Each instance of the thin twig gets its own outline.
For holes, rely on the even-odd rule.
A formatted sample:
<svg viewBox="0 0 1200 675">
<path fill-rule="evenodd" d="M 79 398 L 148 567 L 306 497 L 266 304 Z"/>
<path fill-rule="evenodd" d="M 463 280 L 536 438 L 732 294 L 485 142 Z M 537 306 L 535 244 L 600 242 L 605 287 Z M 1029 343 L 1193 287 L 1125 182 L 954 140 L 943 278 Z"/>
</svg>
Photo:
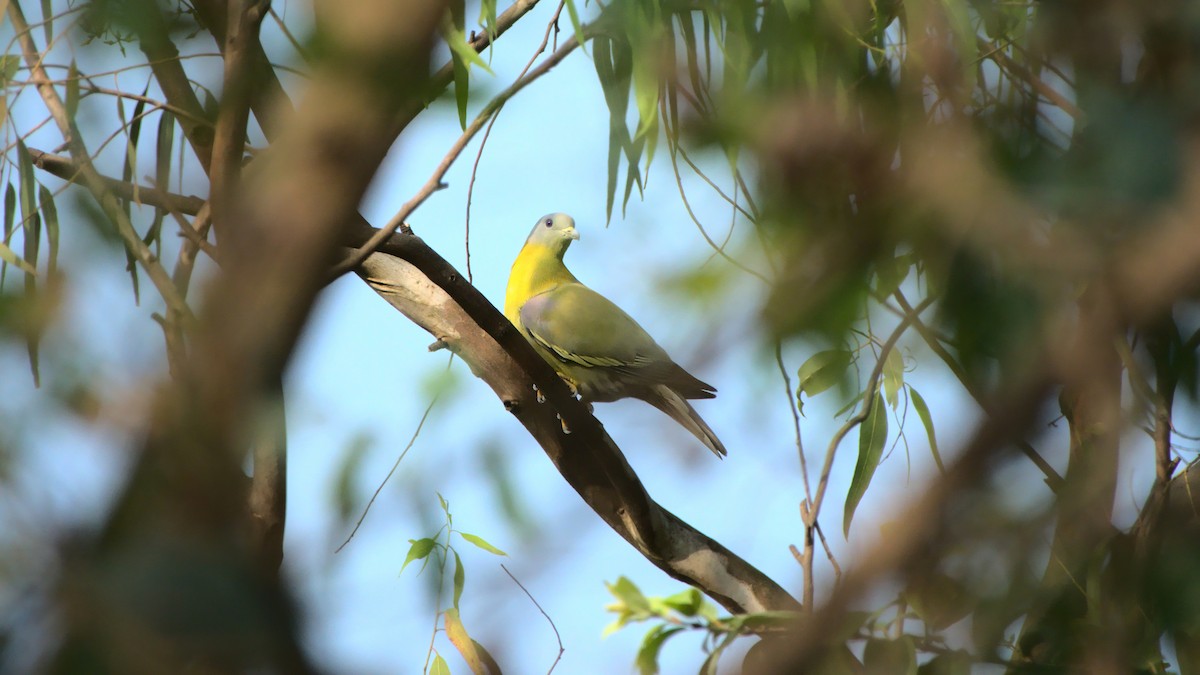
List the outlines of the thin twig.
<svg viewBox="0 0 1200 675">
<path fill-rule="evenodd" d="M 465 246 L 466 270 L 468 281 L 473 283 L 473 274 L 471 266 L 470 241 L 470 220 L 473 191 L 481 158 L 490 136 L 491 131 L 503 108 L 502 104 L 495 112 L 488 124 L 483 136 L 471 171 L 466 200 L 465 231 L 464 242 Z M 542 42 L 518 76 L 518 80 L 526 75 L 536 60 L 546 50 L 552 30 L 555 30 L 561 13 L 565 5 L 565 0 L 562 0 L 547 26 Z"/>
<path fill-rule="evenodd" d="M 21 45 L 23 56 L 31 72 L 31 76 L 48 110 L 53 117 L 69 147 L 73 157 L 79 164 L 84 183 L 104 212 L 114 223 L 121 238 L 134 257 L 142 266 L 168 307 L 177 311 L 185 317 L 191 317 L 191 311 L 163 267 L 139 236 L 128 218 L 119 206 L 114 195 L 108 190 L 101 177 L 93 167 L 86 147 L 74 128 L 74 121 L 68 115 L 65 106 L 40 63 L 40 58 L 18 0 L 9 2 L 8 13 Z"/>
<path fill-rule="evenodd" d="M 867 419 L 873 406 L 885 362 L 889 353 L 901 336 L 916 317 L 933 303 L 934 297 L 929 295 L 911 313 L 903 318 L 880 349 L 879 356 L 869 378 L 866 391 L 863 396 L 863 409 L 844 424 L 830 440 L 815 497 L 807 515 L 809 524 L 816 524 L 827 488 L 833 461 L 840 443 L 848 433 Z"/>
<path fill-rule="evenodd" d="M 372 495 L 345 541 L 335 550 L 335 554 L 340 552 L 351 540 L 355 535 L 363 522 L 368 512 L 386 484 L 394 474 L 401 462 L 414 445 L 434 406 L 440 398 L 440 394 L 434 396 L 426 408 L 418 424 L 406 446 L 397 458 L 388 473 L 380 483 Z M 447 364 L 448 370 L 453 362 L 453 354 Z"/>
<path fill-rule="evenodd" d="M 558 645 L 559 651 L 547 674 L 550 675 L 561 660 L 562 656 L 565 651 L 560 634 L 553 620 L 528 590 L 502 562 L 500 566 L 508 575 L 521 589 L 546 619 L 554 632 Z"/>
<path fill-rule="evenodd" d="M 363 245 L 334 267 L 330 276 L 335 278 L 359 266 L 384 241 L 398 230 L 408 217 L 436 191 L 444 186 L 443 179 L 450 167 L 467 145 L 504 103 L 526 86 L 544 75 L 580 45 L 573 36 L 540 65 L 526 76 L 519 79 L 498 95 L 484 108 L 453 145 L 424 186 L 394 215 L 387 225 L 379 230 Z"/>
</svg>

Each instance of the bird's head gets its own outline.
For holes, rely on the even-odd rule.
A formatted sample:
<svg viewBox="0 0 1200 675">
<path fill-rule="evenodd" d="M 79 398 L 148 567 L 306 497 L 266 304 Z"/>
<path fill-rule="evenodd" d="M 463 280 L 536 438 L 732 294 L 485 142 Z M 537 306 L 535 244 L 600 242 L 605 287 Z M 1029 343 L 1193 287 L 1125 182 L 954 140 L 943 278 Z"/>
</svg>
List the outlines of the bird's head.
<svg viewBox="0 0 1200 675">
<path fill-rule="evenodd" d="M 575 226 L 575 222 L 572 217 L 564 213 L 556 213 L 543 216 L 536 222 L 527 240 L 526 244 L 539 244 L 547 247 L 561 255 L 565 251 L 571 242 L 580 238 Z"/>
</svg>

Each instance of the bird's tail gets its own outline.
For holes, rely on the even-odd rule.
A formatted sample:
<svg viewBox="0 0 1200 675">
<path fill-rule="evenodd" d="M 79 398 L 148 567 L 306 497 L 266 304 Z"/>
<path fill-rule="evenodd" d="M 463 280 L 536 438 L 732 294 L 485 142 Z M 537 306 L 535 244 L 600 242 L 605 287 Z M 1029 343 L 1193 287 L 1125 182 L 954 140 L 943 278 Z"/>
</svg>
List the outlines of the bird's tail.
<svg viewBox="0 0 1200 675">
<path fill-rule="evenodd" d="M 689 403 L 686 399 L 666 385 L 656 385 L 650 391 L 649 395 L 644 399 L 649 403 L 670 417 L 694 435 L 720 459 L 728 454 L 724 446 L 711 429 Z"/>
</svg>

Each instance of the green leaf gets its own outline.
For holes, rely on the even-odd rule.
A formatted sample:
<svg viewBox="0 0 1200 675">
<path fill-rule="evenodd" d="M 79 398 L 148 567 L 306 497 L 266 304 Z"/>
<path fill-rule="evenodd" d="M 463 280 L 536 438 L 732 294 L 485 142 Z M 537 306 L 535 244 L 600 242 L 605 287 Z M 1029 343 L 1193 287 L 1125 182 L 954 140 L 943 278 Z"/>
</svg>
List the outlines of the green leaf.
<svg viewBox="0 0 1200 675">
<path fill-rule="evenodd" d="M 575 4 L 575 0 L 565 0 L 565 5 L 567 9 L 569 18 L 573 27 L 574 35 L 580 49 L 586 53 L 585 47 L 586 43 L 585 37 L 583 33 L 583 26 L 580 20 L 578 10 Z"/>
<path fill-rule="evenodd" d="M 970 654 L 960 651 L 939 654 L 928 662 L 920 666 L 917 670 L 918 675 L 970 675 L 973 662 Z"/>
<path fill-rule="evenodd" d="M 48 188 L 39 185 L 39 204 L 46 230 L 49 249 L 47 263 L 48 267 L 47 278 L 54 278 L 57 273 L 57 263 L 59 247 L 59 224 L 57 211 L 52 194 Z"/>
<path fill-rule="evenodd" d="M 423 538 L 416 540 L 410 540 L 411 545 L 400 571 L 402 573 L 405 567 L 414 560 L 423 560 L 427 558 L 434 548 L 437 542 L 430 538 Z"/>
<path fill-rule="evenodd" d="M 921 421 L 925 428 L 933 457 L 936 464 L 940 472 L 945 473 L 945 468 L 938 449 L 933 421 L 930 412 L 926 403 L 922 396 L 909 384 L 908 388 L 910 400 Z"/>
<path fill-rule="evenodd" d="M 451 672 L 444 658 L 439 654 L 436 653 L 428 672 L 429 675 L 451 675 Z"/>
<path fill-rule="evenodd" d="M 7 87 L 14 78 L 19 70 L 21 61 L 20 57 L 13 55 L 4 55 L 0 57 L 0 85 Z"/>
<path fill-rule="evenodd" d="M 6 265 L 11 264 L 17 267 L 27 274 L 35 274 L 36 270 L 28 263 L 22 259 L 6 244 L 0 241 L 0 258 Z"/>
<path fill-rule="evenodd" d="M 637 586 L 630 580 L 626 577 L 622 576 L 613 584 L 605 583 L 608 590 L 626 607 L 639 612 L 650 612 L 650 603 Z"/>
<path fill-rule="evenodd" d="M 806 394 L 810 397 L 817 395 L 842 382 L 851 362 L 852 357 L 849 351 L 841 349 L 817 352 L 800 366 L 798 373 L 797 399 L 800 400 L 802 394 Z"/>
<path fill-rule="evenodd" d="M 922 574 L 912 578 L 904 592 L 904 597 L 914 612 L 933 630 L 940 631 L 961 620 L 974 610 L 977 601 L 967 587 L 956 579 L 943 573 L 934 571 Z"/>
<path fill-rule="evenodd" d="M 484 27 L 489 39 L 489 55 L 491 52 L 491 45 L 494 41 L 497 35 L 497 12 L 498 0 L 481 0 L 480 7 L 479 23 Z"/>
<path fill-rule="evenodd" d="M 455 94 L 461 127 L 465 130 L 469 97 L 469 70 L 471 65 L 477 65 L 489 73 L 492 72 L 488 65 L 468 41 L 465 31 L 465 3 L 461 0 L 450 3 L 450 19 L 445 26 L 443 31 L 446 42 L 451 51 Z"/>
<path fill-rule="evenodd" d="M 43 25 L 44 35 L 47 47 L 54 41 L 53 22 L 53 12 L 51 0 L 41 0 L 41 8 L 43 20 Z"/>
<path fill-rule="evenodd" d="M 356 481 L 364 458 L 375 441 L 370 434 L 360 431 L 351 438 L 342 454 L 333 482 L 333 496 L 339 521 L 343 523 L 348 522 L 358 505 L 358 495 L 356 487 Z"/>
<path fill-rule="evenodd" d="M 17 198 L 15 190 L 10 181 L 7 185 L 5 193 L 4 204 L 3 238 L 0 242 L 4 244 L 6 249 L 11 251 L 8 247 L 14 227 L 14 219 L 17 202 Z M 5 262 L 0 262 L 0 288 L 2 288 L 7 266 L 11 262 L 6 259 Z M 12 255 L 15 260 L 16 257 L 15 251 Z"/>
<path fill-rule="evenodd" d="M 858 458 L 845 503 L 843 529 L 844 534 L 847 538 L 854 513 L 866 490 L 881 459 L 887 436 L 887 411 L 881 394 L 877 391 L 867 417 L 859 427 L 859 449 Z"/>
<path fill-rule="evenodd" d="M 659 673 L 658 656 L 665 641 L 683 629 L 679 627 L 669 627 L 665 625 L 658 625 L 651 629 L 644 638 L 638 650 L 635 660 L 635 665 L 640 675 L 655 675 Z"/>
<path fill-rule="evenodd" d="M 900 354 L 899 349 L 894 346 L 889 351 L 886 357 L 883 369 L 883 388 L 888 405 L 894 410 L 898 407 L 899 393 L 903 387 L 904 375 L 904 365 L 903 358 Z"/>
<path fill-rule="evenodd" d="M 876 274 L 877 278 L 876 291 L 880 296 L 887 298 L 893 294 L 908 275 L 911 264 L 911 256 L 906 254 L 881 261 L 876 264 Z"/>
<path fill-rule="evenodd" d="M 740 615 L 740 626 L 750 629 L 775 628 L 793 628 L 803 615 L 799 612 L 784 610 L 771 610 Z"/>
<path fill-rule="evenodd" d="M 73 125 L 76 119 L 80 98 L 80 93 L 79 72 L 75 60 L 72 59 L 69 65 L 66 84 L 65 82 L 66 94 L 65 106 L 68 119 Z"/>
<path fill-rule="evenodd" d="M 479 548 L 490 553 L 501 556 L 508 556 L 505 552 L 497 548 L 478 536 L 460 531 L 458 534 L 465 540 Z"/>
<path fill-rule="evenodd" d="M 442 509 L 448 520 L 452 520 L 451 518 L 448 501 L 444 499 L 440 492 L 435 492 L 438 499 L 440 508 Z"/>
<path fill-rule="evenodd" d="M 693 617 L 698 614 L 704 603 L 704 599 L 700 592 L 694 588 L 690 588 L 662 599 L 661 602 L 667 607 L 687 617 Z"/>
<path fill-rule="evenodd" d="M 451 550 L 454 554 L 455 566 L 453 580 L 453 600 L 452 604 L 455 609 L 459 608 L 460 601 L 465 584 L 465 570 L 457 551 Z"/>
<path fill-rule="evenodd" d="M 917 669 L 915 648 L 910 638 L 902 637 L 896 640 L 888 640 L 872 638 L 867 641 L 863 654 L 864 672 L 868 675 L 916 675 Z"/>
</svg>

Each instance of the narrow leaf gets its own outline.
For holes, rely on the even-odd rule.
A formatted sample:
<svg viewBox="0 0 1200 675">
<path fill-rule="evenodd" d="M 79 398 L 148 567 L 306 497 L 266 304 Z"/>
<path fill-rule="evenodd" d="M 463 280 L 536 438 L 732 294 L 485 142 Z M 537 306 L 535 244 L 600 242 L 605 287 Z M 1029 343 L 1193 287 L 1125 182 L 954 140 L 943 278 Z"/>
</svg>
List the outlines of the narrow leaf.
<svg viewBox="0 0 1200 675">
<path fill-rule="evenodd" d="M 474 640 L 468 634 L 461 620 L 457 609 L 453 608 L 444 611 L 444 624 L 447 637 L 459 652 L 474 675 L 487 675 L 481 657 L 476 649 Z"/>
<path fill-rule="evenodd" d="M 575 38 L 581 49 L 586 52 L 585 47 L 586 43 L 582 28 L 583 28 L 575 2 L 575 0 L 564 0 L 574 32 Z"/>
<path fill-rule="evenodd" d="M 934 425 L 928 406 L 922 396 L 909 384 L 908 388 L 910 400 L 921 421 L 925 428 L 930 446 L 931 452 L 940 472 L 945 473 L 945 468 L 938 449 Z"/>
<path fill-rule="evenodd" d="M 53 24 L 53 10 L 51 0 L 41 0 L 41 8 L 43 20 L 43 27 L 47 50 L 54 39 Z"/>
<path fill-rule="evenodd" d="M 11 239 L 14 223 L 14 219 L 17 202 L 16 192 L 10 181 L 7 185 L 5 193 L 4 204 L 3 238 L 0 243 L 4 243 L 6 250 Z M 7 264 L 12 261 L 7 261 L 0 264 L 0 288 L 2 288 L 4 279 L 7 269 Z M 13 256 L 15 259 L 15 252 Z"/>
<path fill-rule="evenodd" d="M 59 246 L 59 224 L 57 211 L 51 191 L 43 186 L 39 186 L 39 204 L 46 230 L 49 251 L 47 260 L 48 268 L 47 277 L 53 279 L 57 273 L 57 265 Z"/>
<path fill-rule="evenodd" d="M 69 65 L 67 79 L 65 84 L 66 90 L 66 97 L 65 106 L 68 119 L 73 125 L 75 122 L 80 99 L 80 93 L 79 72 L 75 61 L 73 58 Z"/>
<path fill-rule="evenodd" d="M 435 541 L 429 537 L 416 540 L 410 540 L 411 545 L 400 571 L 402 573 L 405 567 L 414 560 L 423 560 L 428 557 L 435 545 Z"/>
<path fill-rule="evenodd" d="M 904 366 L 903 359 L 898 349 L 894 347 L 888 351 L 883 370 L 883 387 L 888 404 L 893 410 L 897 407 L 899 399 L 899 393 L 903 385 Z"/>
<path fill-rule="evenodd" d="M 887 412 L 882 395 L 877 392 L 869 413 L 859 429 L 859 450 L 858 459 L 847 495 L 844 509 L 843 528 L 844 536 L 847 538 L 854 513 L 866 490 L 880 461 L 887 437 Z"/>
<path fill-rule="evenodd" d="M 27 274 L 35 274 L 36 270 L 30 265 L 22 259 L 4 242 L 0 241 L 0 259 L 6 265 L 11 264 Z"/>
<path fill-rule="evenodd" d="M 495 547 L 479 536 L 459 531 L 458 534 L 465 540 L 479 548 L 493 554 L 501 556 L 508 556 L 505 552 Z"/>
<path fill-rule="evenodd" d="M 455 567 L 453 578 L 453 606 L 455 609 L 459 608 L 461 598 L 465 584 L 465 570 L 458 553 L 452 549 L 454 555 Z"/>
</svg>

